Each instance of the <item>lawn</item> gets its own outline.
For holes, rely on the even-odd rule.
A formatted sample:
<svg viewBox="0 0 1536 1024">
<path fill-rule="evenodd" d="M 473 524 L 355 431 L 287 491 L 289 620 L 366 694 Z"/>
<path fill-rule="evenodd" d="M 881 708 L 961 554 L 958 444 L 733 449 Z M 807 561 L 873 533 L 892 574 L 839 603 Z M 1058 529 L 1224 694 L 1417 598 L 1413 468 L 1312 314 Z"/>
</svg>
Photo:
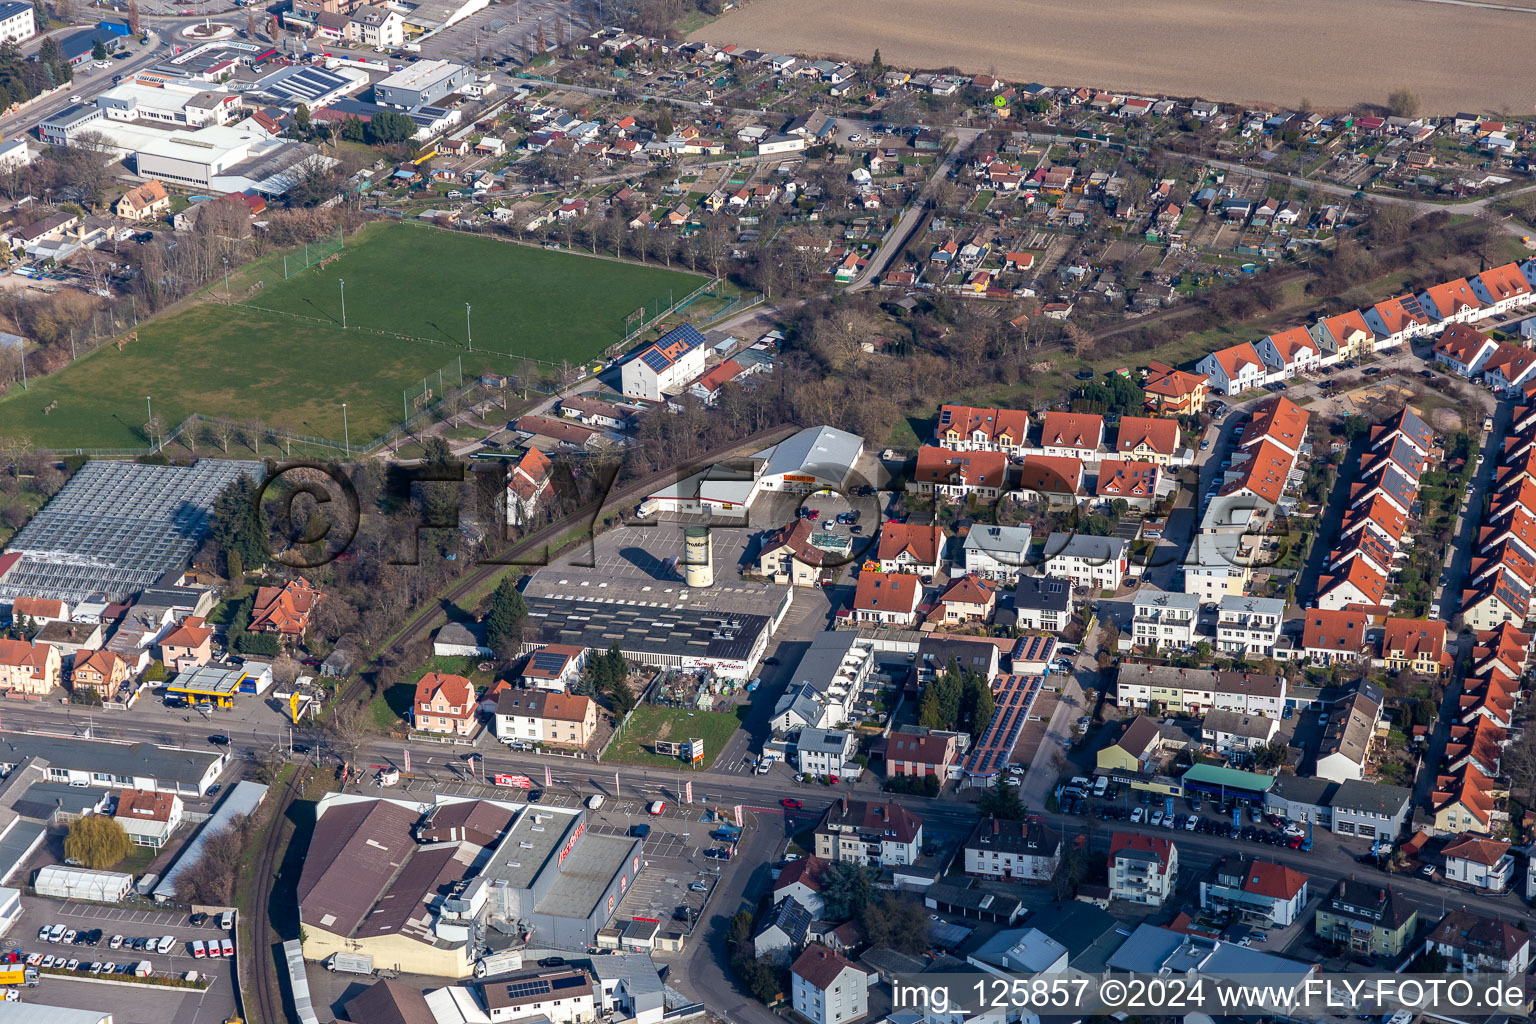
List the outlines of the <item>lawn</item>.
<svg viewBox="0 0 1536 1024">
<path fill-rule="evenodd" d="M 79 447 L 131 448 L 145 445 L 146 396 L 152 397 L 154 416 L 169 428 L 194 412 L 260 423 L 318 437 L 343 438 L 341 402 L 347 402 L 347 427 L 354 442 L 372 438 L 401 420 L 403 391 L 430 377 L 429 387 L 438 392 L 437 372 L 447 367 L 442 386 L 454 384 L 460 356 L 466 377 L 484 370 L 518 373 L 523 356 L 553 364 L 588 361 L 622 338 L 623 318 L 643 305 L 685 296 L 706 280 L 696 275 L 543 250 L 407 223 L 368 225 L 333 262 L 282 279 L 282 256 L 267 257 L 231 277 L 231 293 L 239 298 L 259 279 L 267 282 L 241 306 L 204 303 L 144 324 L 121 352 L 110 345 L 0 401 L 0 434 L 24 436 L 35 444 L 65 451 Z M 339 278 L 347 279 L 347 324 L 374 330 L 341 330 Z M 471 303 L 474 353 L 467 351 L 465 303 Z M 222 295 L 222 281 L 209 294 Z"/>
<path fill-rule="evenodd" d="M 678 741 L 701 737 L 705 744 L 705 768 L 712 763 L 741 724 L 740 716 L 736 711 L 726 712 L 686 711 L 681 709 L 642 705 L 636 709 L 620 736 L 614 741 L 604 759 L 625 763 L 663 767 L 679 767 L 682 763 L 676 756 L 655 754 L 650 746 L 657 738 Z"/>
</svg>

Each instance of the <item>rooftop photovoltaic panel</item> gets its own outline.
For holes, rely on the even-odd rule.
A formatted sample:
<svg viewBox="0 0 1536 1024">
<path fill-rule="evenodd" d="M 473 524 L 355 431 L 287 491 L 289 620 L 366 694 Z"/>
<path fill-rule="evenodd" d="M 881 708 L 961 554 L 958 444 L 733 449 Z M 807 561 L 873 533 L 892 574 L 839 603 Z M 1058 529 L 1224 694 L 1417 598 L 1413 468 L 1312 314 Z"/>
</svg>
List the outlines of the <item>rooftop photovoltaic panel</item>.
<svg viewBox="0 0 1536 1024">
<path fill-rule="evenodd" d="M 506 993 L 509 999 L 520 999 L 531 996 L 547 994 L 552 991 L 552 986 L 547 979 L 537 978 L 531 980 L 514 983 L 506 986 Z"/>
<path fill-rule="evenodd" d="M 539 671 L 554 673 L 563 669 L 568 659 L 566 655 L 557 653 L 546 652 L 536 652 L 532 657 L 532 668 Z"/>
<path fill-rule="evenodd" d="M 656 349 L 652 348 L 643 353 L 641 359 L 651 368 L 659 372 L 666 369 L 672 362 L 663 353 Z"/>
<path fill-rule="evenodd" d="M 1410 294 L 1402 297 L 1400 301 L 1406 312 L 1412 316 L 1419 318 L 1427 317 L 1427 315 L 1417 297 Z"/>
</svg>

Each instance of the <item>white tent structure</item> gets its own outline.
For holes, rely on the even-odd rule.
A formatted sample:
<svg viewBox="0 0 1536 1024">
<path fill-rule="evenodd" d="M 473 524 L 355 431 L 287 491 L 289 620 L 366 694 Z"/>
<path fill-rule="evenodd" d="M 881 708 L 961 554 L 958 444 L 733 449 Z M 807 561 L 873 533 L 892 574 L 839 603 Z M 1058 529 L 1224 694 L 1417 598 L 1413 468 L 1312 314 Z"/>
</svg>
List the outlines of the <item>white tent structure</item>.
<svg viewBox="0 0 1536 1024">
<path fill-rule="evenodd" d="M 38 871 L 34 885 L 37 894 L 46 897 L 108 903 L 120 902 L 132 888 L 133 876 L 125 873 L 102 871 L 62 865 L 47 865 Z"/>
</svg>

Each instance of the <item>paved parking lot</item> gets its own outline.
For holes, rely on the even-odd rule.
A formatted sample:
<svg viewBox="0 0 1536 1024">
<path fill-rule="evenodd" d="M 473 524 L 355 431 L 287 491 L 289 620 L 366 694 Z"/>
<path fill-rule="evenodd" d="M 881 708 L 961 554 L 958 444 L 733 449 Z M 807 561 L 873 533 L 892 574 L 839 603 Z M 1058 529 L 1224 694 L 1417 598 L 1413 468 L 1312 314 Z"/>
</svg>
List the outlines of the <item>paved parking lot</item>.
<svg viewBox="0 0 1536 1024">
<path fill-rule="evenodd" d="M 638 574 L 655 579 L 663 579 L 662 567 L 664 560 L 682 558 L 685 523 L 676 520 L 653 519 L 641 521 L 600 534 L 594 541 L 596 569 L 600 572 L 631 577 Z M 718 584 L 728 581 L 743 565 L 743 557 L 753 539 L 753 530 L 714 525 L 711 530 L 712 554 Z M 588 552 L 579 548 L 556 563 L 555 567 L 587 560 Z"/>
<path fill-rule="evenodd" d="M 0 950 L 18 949 L 25 953 L 65 954 L 82 960 L 119 963 L 149 960 L 155 972 L 181 974 L 194 969 L 208 978 L 211 986 L 202 991 L 115 984 L 45 975 L 34 1000 L 52 1005 L 113 1012 L 116 1024 L 220 1024 L 236 1012 L 234 958 L 194 959 L 190 953 L 190 941 L 232 937 L 217 927 L 216 919 L 201 927 L 192 926 L 186 914 L 144 909 L 106 907 L 23 896 L 23 916 L 0 943 Z M 38 942 L 37 930 L 44 925 L 63 924 L 78 931 L 99 927 L 104 934 L 99 946 L 68 946 Z M 116 933 L 129 938 L 172 935 L 179 941 L 168 955 L 109 948 L 109 939 Z"/>
<path fill-rule="evenodd" d="M 645 843 L 645 867 L 621 900 L 615 918 L 621 920 L 635 916 L 657 918 L 667 927 L 674 926 L 686 929 L 691 924 L 673 916 L 684 906 L 692 921 L 696 921 L 719 879 L 720 872 L 728 863 L 707 858 L 702 853 L 706 849 L 723 845 L 708 834 L 719 826 L 697 820 L 703 815 L 699 807 L 668 807 L 669 814 L 654 816 L 646 814 L 640 802 L 626 803 L 620 800 L 595 828 L 608 834 L 622 834 L 628 830 L 623 822 L 633 819 L 652 826 Z M 695 892 L 688 887 L 695 884 L 707 886 L 706 892 Z"/>
<path fill-rule="evenodd" d="M 477 56 L 490 59 L 512 57 L 521 62 L 528 60 L 530 44 L 535 44 L 538 31 L 543 27 L 546 45 L 555 45 L 563 28 L 567 40 L 587 35 L 589 29 L 580 27 L 576 15 L 581 6 L 554 3 L 549 0 L 513 0 L 501 3 L 477 13 L 431 37 L 422 44 L 424 56 L 445 57 L 463 61 L 473 61 Z"/>
</svg>

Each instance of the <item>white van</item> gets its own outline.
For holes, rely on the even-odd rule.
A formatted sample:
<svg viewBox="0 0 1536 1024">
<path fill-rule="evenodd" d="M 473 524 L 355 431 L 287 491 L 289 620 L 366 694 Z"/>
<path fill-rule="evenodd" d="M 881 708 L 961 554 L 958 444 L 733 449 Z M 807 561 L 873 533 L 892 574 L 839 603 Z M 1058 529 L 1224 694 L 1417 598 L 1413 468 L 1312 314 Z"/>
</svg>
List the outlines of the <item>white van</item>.
<svg viewBox="0 0 1536 1024">
<path fill-rule="evenodd" d="M 604 797 L 600 794 L 595 794 L 587 798 L 586 805 L 589 809 L 596 810 L 601 808 L 604 802 Z"/>
<path fill-rule="evenodd" d="M 1094 797 L 1099 798 L 1104 797 L 1108 784 L 1109 780 L 1107 776 L 1100 776 L 1095 781 L 1092 792 Z"/>
</svg>

